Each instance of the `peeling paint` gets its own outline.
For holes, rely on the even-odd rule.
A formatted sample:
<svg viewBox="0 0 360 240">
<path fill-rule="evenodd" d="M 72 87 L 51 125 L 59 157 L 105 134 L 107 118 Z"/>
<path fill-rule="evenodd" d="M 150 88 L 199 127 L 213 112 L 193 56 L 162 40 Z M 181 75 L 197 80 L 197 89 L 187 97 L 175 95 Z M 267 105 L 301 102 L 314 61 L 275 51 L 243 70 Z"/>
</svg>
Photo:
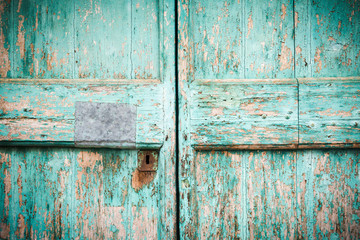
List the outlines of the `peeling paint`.
<svg viewBox="0 0 360 240">
<path fill-rule="evenodd" d="M 19 48 L 20 54 L 20 58 L 23 59 L 25 59 L 25 30 L 23 25 L 25 20 L 25 17 L 23 15 L 19 15 L 19 20 L 17 32 L 18 32 L 17 37 L 16 47 L 17 45 Z"/>
</svg>

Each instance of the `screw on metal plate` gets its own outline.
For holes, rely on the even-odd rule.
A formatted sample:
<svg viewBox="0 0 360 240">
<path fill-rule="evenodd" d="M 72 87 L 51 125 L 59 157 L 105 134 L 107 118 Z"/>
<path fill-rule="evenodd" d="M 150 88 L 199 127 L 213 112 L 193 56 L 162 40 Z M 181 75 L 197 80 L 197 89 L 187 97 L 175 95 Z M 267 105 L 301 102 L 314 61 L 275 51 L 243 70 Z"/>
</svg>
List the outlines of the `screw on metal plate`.
<svg viewBox="0 0 360 240">
<path fill-rule="evenodd" d="M 142 172 L 154 172 L 157 170 L 158 162 L 158 155 L 159 155 L 158 151 L 145 150 L 141 150 L 139 151 L 138 152 L 138 170 Z"/>
</svg>

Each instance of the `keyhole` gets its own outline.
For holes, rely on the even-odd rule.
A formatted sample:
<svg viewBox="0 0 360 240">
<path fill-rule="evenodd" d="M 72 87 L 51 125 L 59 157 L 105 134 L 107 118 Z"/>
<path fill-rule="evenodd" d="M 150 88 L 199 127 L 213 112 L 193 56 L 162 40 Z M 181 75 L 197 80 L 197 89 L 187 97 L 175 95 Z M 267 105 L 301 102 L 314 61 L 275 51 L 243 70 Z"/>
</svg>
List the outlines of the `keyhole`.
<svg viewBox="0 0 360 240">
<path fill-rule="evenodd" d="M 146 155 L 146 164 L 147 164 L 151 163 L 149 162 L 150 158 L 150 156 L 148 155 Z"/>
</svg>

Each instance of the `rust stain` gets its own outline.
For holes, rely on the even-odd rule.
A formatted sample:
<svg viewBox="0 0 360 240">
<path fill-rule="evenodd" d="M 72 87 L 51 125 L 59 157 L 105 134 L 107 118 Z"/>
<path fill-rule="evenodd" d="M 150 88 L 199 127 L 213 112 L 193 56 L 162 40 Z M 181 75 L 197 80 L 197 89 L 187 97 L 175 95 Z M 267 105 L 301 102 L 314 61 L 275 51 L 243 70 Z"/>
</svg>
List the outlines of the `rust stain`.
<svg viewBox="0 0 360 240">
<path fill-rule="evenodd" d="M 25 30 L 23 25 L 25 18 L 23 15 L 19 15 L 19 19 L 18 32 L 16 46 L 18 46 L 20 50 L 20 56 L 23 60 L 25 57 Z"/>
<path fill-rule="evenodd" d="M 157 172 L 141 172 L 137 169 L 133 172 L 132 177 L 132 187 L 136 190 L 134 191 L 138 191 L 146 185 L 150 183 L 154 180 L 156 173 Z"/>
</svg>

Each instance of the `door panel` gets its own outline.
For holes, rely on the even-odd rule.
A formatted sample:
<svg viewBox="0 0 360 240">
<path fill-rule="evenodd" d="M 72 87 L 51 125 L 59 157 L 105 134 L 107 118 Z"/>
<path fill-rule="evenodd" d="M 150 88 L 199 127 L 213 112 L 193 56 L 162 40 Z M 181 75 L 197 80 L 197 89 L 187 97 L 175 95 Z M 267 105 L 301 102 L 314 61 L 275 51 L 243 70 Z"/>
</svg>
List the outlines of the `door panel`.
<svg viewBox="0 0 360 240">
<path fill-rule="evenodd" d="M 358 226 L 360 222 L 358 191 L 359 187 L 359 114 L 359 58 L 353 54 L 360 50 L 354 39 L 358 33 L 359 4 L 322 1 L 212 1 L 191 1 L 179 1 L 178 46 L 179 75 L 179 147 L 180 235 L 185 239 L 236 239 L 359 238 Z"/>
<path fill-rule="evenodd" d="M 175 1 L 70 1 L 58 3 L 51 0 L 29 1 L 1 1 L 1 35 L 0 48 L 1 52 L 0 107 L 1 183 L 1 238 L 20 238 L 113 239 L 176 238 L 175 145 Z M 123 104 L 137 110 L 129 124 L 135 124 L 135 139 L 130 141 L 122 141 L 123 137 L 117 141 L 110 142 L 105 138 L 94 141 L 79 142 L 76 127 L 79 120 L 76 107 L 79 102 L 108 104 Z M 159 152 L 158 164 L 156 172 L 139 172 L 138 151 L 147 149 Z M 126 133 L 126 123 L 114 121 L 110 124 L 123 128 Z M 111 119 L 106 113 L 98 118 Z M 124 119 L 123 112 L 116 112 Z"/>
<path fill-rule="evenodd" d="M 13 147 L 1 150 L 2 173 L 4 181 L 1 190 L 5 192 L 2 196 L 1 202 L 5 204 L 1 207 L 2 221 L 2 237 L 20 239 L 53 237 L 58 238 L 142 238 L 146 236 L 150 238 L 158 238 L 157 226 L 162 218 L 157 199 L 160 191 L 160 175 L 155 173 L 151 182 L 143 186 L 136 186 L 137 162 L 131 161 L 137 157 L 137 151 L 124 151 L 105 149 L 98 150 L 69 148 L 47 148 Z"/>
<path fill-rule="evenodd" d="M 182 180 L 182 195 L 188 187 L 191 192 L 188 201 L 192 209 L 181 209 L 181 221 L 184 221 L 187 211 L 191 210 L 188 222 L 182 222 L 182 237 L 191 239 L 197 237 L 203 239 L 215 238 L 220 239 L 226 238 L 253 239 L 286 239 L 331 237 L 342 238 L 358 238 L 360 234 L 358 227 L 358 210 L 360 202 L 358 197 L 360 156 L 358 150 L 353 149 L 334 150 L 293 150 L 223 151 L 196 151 L 191 169 L 194 180 L 194 185 L 187 185 Z"/>
</svg>

